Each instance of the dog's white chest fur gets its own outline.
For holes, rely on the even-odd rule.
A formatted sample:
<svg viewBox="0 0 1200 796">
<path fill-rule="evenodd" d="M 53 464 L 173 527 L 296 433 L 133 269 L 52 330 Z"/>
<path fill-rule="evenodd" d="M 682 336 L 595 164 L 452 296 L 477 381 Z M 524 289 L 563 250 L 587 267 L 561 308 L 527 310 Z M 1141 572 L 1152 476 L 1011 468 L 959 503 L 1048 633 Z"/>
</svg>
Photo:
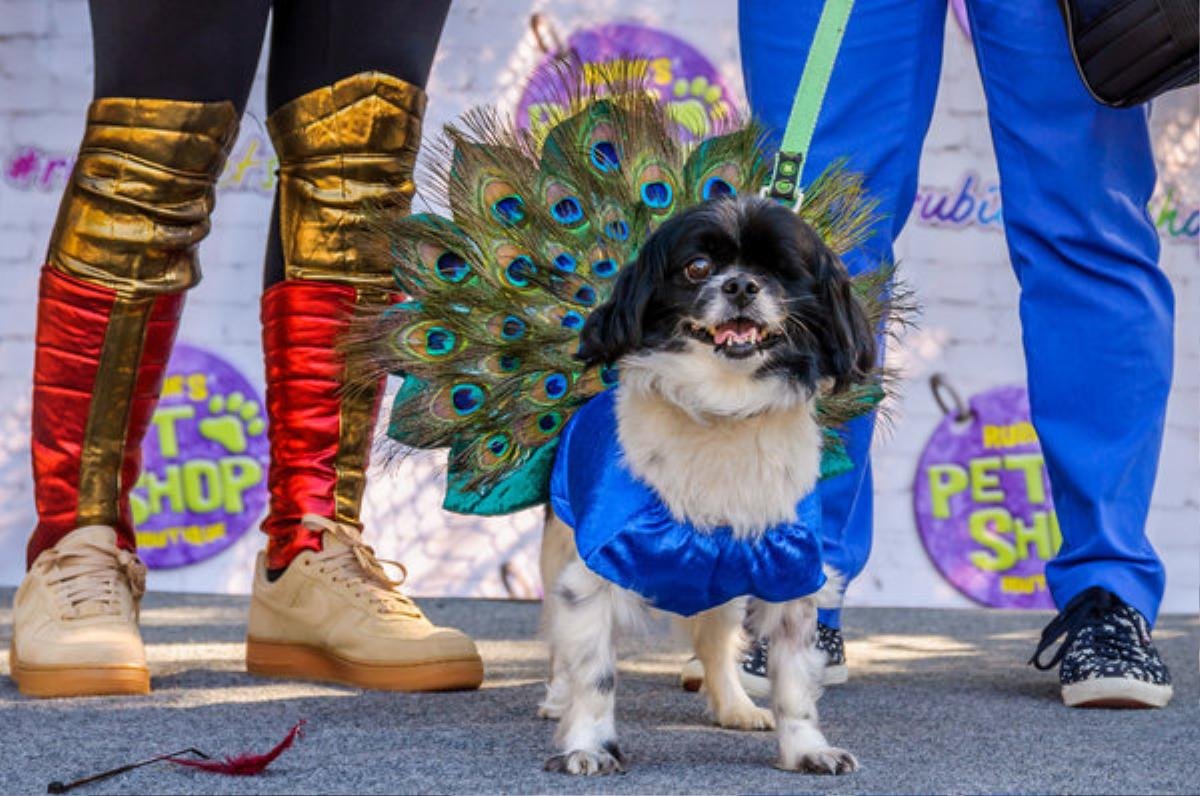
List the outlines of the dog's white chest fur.
<svg viewBox="0 0 1200 796">
<path fill-rule="evenodd" d="M 797 502 L 814 488 L 819 472 L 822 436 L 809 400 L 796 401 L 790 406 L 770 408 L 745 418 L 689 413 L 654 390 L 623 374 L 617 397 L 618 433 L 630 470 L 656 490 L 674 516 L 708 530 L 729 524 L 737 536 L 753 536 L 772 526 L 794 519 Z"/>
</svg>

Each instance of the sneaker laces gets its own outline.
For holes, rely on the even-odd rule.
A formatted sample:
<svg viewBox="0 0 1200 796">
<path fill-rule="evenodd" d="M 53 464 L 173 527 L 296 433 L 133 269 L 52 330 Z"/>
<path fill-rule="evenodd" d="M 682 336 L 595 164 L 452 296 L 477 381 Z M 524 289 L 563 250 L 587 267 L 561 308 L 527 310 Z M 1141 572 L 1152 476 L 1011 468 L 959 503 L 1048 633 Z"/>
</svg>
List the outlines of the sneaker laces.
<svg viewBox="0 0 1200 796">
<path fill-rule="evenodd" d="M 306 514 L 300 522 L 306 529 L 331 535 L 343 543 L 347 549 L 331 553 L 323 552 L 317 556 L 334 583 L 344 582 L 352 589 L 355 597 L 365 596 L 382 614 L 397 613 L 417 617 L 422 615 L 416 605 L 398 589 L 407 578 L 407 571 L 402 563 L 377 557 L 372 547 L 363 543 L 360 532 L 354 526 L 314 514 Z M 400 579 L 392 579 L 383 565 L 392 565 L 400 571 Z"/>
<path fill-rule="evenodd" d="M 1028 663 L 1041 670 L 1048 670 L 1060 663 L 1073 644 L 1085 629 L 1090 629 L 1088 641 L 1103 657 L 1127 659 L 1133 645 L 1127 633 L 1120 632 L 1120 625 L 1112 620 L 1112 614 L 1128 609 L 1126 604 L 1118 597 L 1102 587 L 1091 587 L 1078 595 L 1045 627 L 1036 651 Z M 1059 638 L 1066 636 L 1048 662 L 1042 662 L 1041 658 L 1044 652 L 1054 645 Z"/>
<path fill-rule="evenodd" d="M 47 583 L 67 608 L 62 618 L 81 618 L 106 615 L 119 615 L 121 611 L 120 585 L 123 580 L 133 596 L 135 616 L 141 598 L 145 592 L 146 567 L 134 553 L 87 542 L 65 549 L 53 548 L 50 555 L 39 556 L 33 567 L 46 577 Z"/>
</svg>

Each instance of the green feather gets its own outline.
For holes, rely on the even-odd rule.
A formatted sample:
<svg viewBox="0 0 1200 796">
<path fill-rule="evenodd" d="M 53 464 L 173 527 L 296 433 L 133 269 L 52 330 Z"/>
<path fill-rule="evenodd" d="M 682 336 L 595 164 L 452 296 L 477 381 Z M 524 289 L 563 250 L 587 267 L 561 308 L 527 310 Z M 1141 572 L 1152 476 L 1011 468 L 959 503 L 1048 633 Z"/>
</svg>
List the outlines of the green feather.
<svg viewBox="0 0 1200 796">
<path fill-rule="evenodd" d="M 586 369 L 573 357 L 586 316 L 609 296 L 619 267 L 636 257 L 638 246 L 664 220 L 689 207 L 724 195 L 756 192 L 768 176 L 761 131 L 754 123 L 727 127 L 702 143 L 688 144 L 664 106 L 646 89 L 644 66 L 626 61 L 583 70 L 576 62 L 551 65 L 557 116 L 533 134 L 489 108 L 469 112 L 434 145 L 432 168 L 421 182 L 449 215 L 424 214 L 405 217 L 379 213 L 367 250 L 393 269 L 400 301 L 386 310 L 361 318 L 346 348 L 350 372 L 365 385 L 387 372 L 407 376 L 391 412 L 388 436 L 408 448 L 450 448 L 450 470 L 446 508 L 469 513 L 502 514 L 545 501 L 553 453 L 562 427 L 581 404 L 617 382 L 614 369 Z M 862 242 L 875 215 L 860 178 L 838 164 L 809 185 L 801 214 L 839 254 Z M 867 383 L 818 401 L 818 416 L 828 429 L 826 475 L 845 470 L 848 460 L 835 427 L 878 406 L 891 375 L 880 371 Z M 878 325 L 897 305 L 888 272 L 855 279 L 856 292 Z"/>
</svg>

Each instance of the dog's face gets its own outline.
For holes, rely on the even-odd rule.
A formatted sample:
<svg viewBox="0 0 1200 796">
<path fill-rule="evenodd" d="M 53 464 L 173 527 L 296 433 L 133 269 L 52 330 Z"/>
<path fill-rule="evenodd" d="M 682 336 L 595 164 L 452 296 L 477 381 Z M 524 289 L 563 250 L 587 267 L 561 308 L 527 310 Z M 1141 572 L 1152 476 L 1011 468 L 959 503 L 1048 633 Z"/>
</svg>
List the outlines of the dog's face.
<svg viewBox="0 0 1200 796">
<path fill-rule="evenodd" d="M 853 298 L 846 269 L 811 228 L 793 212 L 775 202 L 756 197 L 720 199 L 692 208 L 667 221 L 646 241 L 635 261 L 623 268 L 610 299 L 590 316 L 583 330 L 580 357 L 590 363 L 629 361 L 655 362 L 654 367 L 685 367 L 694 371 L 741 379 L 782 379 L 810 395 L 826 380 L 837 390 L 866 375 L 875 362 L 875 337 L 858 302 Z"/>
</svg>

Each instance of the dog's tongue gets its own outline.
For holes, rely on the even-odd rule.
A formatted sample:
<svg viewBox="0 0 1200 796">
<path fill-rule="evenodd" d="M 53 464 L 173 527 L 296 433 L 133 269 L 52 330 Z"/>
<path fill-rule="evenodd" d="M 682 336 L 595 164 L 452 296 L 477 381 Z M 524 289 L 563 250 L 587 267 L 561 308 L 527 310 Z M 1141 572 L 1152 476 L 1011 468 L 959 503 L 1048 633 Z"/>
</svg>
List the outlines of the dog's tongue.
<svg viewBox="0 0 1200 796">
<path fill-rule="evenodd" d="M 715 327 L 714 342 L 717 346 L 729 344 L 756 344 L 758 340 L 758 326 L 749 320 L 738 319 L 723 323 Z"/>
</svg>

